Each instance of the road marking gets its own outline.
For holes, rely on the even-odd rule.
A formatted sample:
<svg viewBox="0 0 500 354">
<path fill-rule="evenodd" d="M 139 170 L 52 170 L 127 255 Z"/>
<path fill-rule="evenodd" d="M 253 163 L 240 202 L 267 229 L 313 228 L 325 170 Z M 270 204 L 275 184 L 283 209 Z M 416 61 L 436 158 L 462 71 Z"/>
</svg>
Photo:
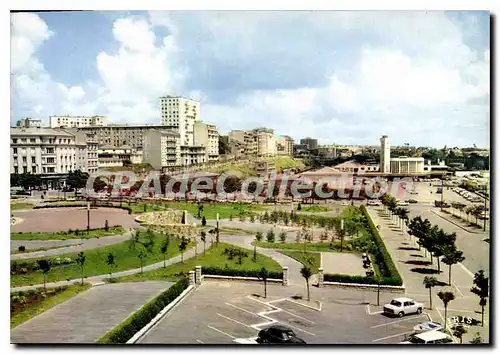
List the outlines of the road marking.
<svg viewBox="0 0 500 354">
<path fill-rule="evenodd" d="M 219 313 L 216 314 L 219 315 L 219 316 L 236 323 L 246 327 L 251 328 L 253 328 L 246 324 L 231 318 L 226 316 Z"/>
<path fill-rule="evenodd" d="M 208 325 L 206 326 L 220 333 L 230 337 L 233 339 L 237 338 L 233 336 L 216 328 L 212 326 Z"/>
<path fill-rule="evenodd" d="M 448 311 L 464 312 L 469 313 L 476 313 L 475 311 L 465 310 L 452 309 L 448 308 Z M 444 308 L 441 308 L 441 310 L 444 310 Z"/>
<path fill-rule="evenodd" d="M 304 307 L 309 308 L 316 311 L 321 311 L 322 306 L 320 301 L 318 301 L 319 307 L 319 309 L 305 304 L 303 304 L 299 302 L 289 299 L 286 300 L 296 304 Z"/>
<path fill-rule="evenodd" d="M 474 278 L 474 274 L 467 269 L 462 263 L 458 263 L 464 271 L 468 274 L 473 278 Z"/>
<path fill-rule="evenodd" d="M 202 340 L 197 339 L 195 340 L 199 343 L 204 344 L 204 342 L 200 341 Z"/>
<path fill-rule="evenodd" d="M 459 292 L 462 297 L 464 297 L 464 295 L 459 289 L 458 287 L 454 282 L 453 285 L 458 292 Z"/>
<path fill-rule="evenodd" d="M 368 303 L 366 306 L 366 313 L 369 315 L 374 315 L 379 314 L 384 312 L 382 311 L 371 312 L 370 307 L 370 306 Z"/>
<path fill-rule="evenodd" d="M 398 320 L 381 324 L 369 327 L 372 328 L 376 328 L 393 324 L 398 323 L 405 321 L 411 320 L 422 317 L 426 317 L 428 315 L 422 314 L 418 316 L 414 316 L 403 319 Z"/>
<path fill-rule="evenodd" d="M 446 329 L 453 339 L 455 343 L 457 342 L 456 339 L 453 334 L 450 328 L 449 327 L 448 325 Z M 444 325 L 446 322 L 446 320 L 441 313 L 439 309 L 440 308 L 436 308 L 437 311 L 443 322 Z"/>
<path fill-rule="evenodd" d="M 413 333 L 413 331 L 408 331 L 410 332 L 405 332 L 389 336 L 372 340 L 372 342 L 376 342 L 392 338 L 409 334 Z"/>
</svg>

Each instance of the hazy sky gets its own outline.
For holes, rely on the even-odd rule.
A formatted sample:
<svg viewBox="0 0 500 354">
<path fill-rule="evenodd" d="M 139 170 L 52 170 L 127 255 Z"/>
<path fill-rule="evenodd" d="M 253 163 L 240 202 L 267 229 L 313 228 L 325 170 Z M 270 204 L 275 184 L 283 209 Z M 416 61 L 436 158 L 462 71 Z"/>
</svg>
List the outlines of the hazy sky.
<svg viewBox="0 0 500 354">
<path fill-rule="evenodd" d="M 444 146 L 489 145 L 489 111 L 490 21 L 488 12 L 393 12 L 279 11 L 117 12 L 87 12 L 11 14 L 12 123 L 25 116 L 41 117 L 46 123 L 49 115 L 108 115 L 113 122 L 134 124 L 160 122 L 159 96 L 168 94 L 188 96 L 201 99 L 201 120 L 216 124 L 220 132 L 264 126 L 275 129 L 276 134 L 290 135 L 296 139 L 307 136 L 317 137 L 323 143 L 378 145 L 381 134 L 388 134 L 392 144 Z"/>
</svg>

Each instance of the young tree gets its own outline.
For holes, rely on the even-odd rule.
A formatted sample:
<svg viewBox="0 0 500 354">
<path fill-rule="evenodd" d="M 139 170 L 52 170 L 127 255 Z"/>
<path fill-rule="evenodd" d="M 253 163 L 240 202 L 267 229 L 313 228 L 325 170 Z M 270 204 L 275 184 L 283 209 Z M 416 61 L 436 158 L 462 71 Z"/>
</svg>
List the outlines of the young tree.
<svg viewBox="0 0 500 354">
<path fill-rule="evenodd" d="M 202 218 L 202 223 L 201 221 L 202 225 L 202 226 L 206 226 L 207 221 L 206 223 L 206 218 L 204 215 Z"/>
<path fill-rule="evenodd" d="M 485 275 L 483 270 L 479 270 L 474 276 L 473 284 L 476 285 L 471 288 L 471 292 L 477 295 L 480 299 L 479 304 L 481 307 L 481 324 L 484 328 L 484 308 L 487 303 L 487 299 L 489 295 L 489 279 Z"/>
<path fill-rule="evenodd" d="M 84 272 L 84 266 L 86 258 L 83 252 L 79 252 L 78 256 L 76 258 L 76 262 L 81 268 L 81 283 L 83 286 Z"/>
<path fill-rule="evenodd" d="M 445 309 L 444 323 L 444 327 L 445 331 L 447 327 L 447 310 L 449 302 L 455 299 L 455 297 L 454 293 L 450 292 L 446 291 L 448 292 L 439 291 L 438 296 L 442 301 Z"/>
<path fill-rule="evenodd" d="M 270 228 L 266 234 L 266 236 L 267 242 L 273 243 L 274 241 L 275 243 L 275 234 L 273 230 L 271 229 Z"/>
<path fill-rule="evenodd" d="M 69 186 L 70 187 L 75 189 L 75 196 L 77 195 L 78 191 L 78 189 L 86 187 L 87 181 L 89 177 L 89 174 L 85 172 L 79 171 L 81 170 L 77 170 L 72 172 L 70 171 L 66 180 L 66 182 Z"/>
<path fill-rule="evenodd" d="M 257 231 L 259 232 L 256 232 L 255 237 L 257 242 L 261 242 L 263 238 L 263 233 L 261 231 Z"/>
<path fill-rule="evenodd" d="M 309 280 L 312 275 L 312 269 L 306 266 L 303 266 L 301 269 L 301 274 L 304 278 L 306 282 L 307 291 L 308 301 L 310 301 L 310 295 Z"/>
<path fill-rule="evenodd" d="M 452 265 L 462 262 L 465 258 L 462 251 L 458 251 L 455 246 L 451 247 L 448 247 L 448 248 L 444 250 L 444 258 L 443 256 L 442 262 L 448 265 L 449 267 L 449 284 L 451 287 L 451 269 Z"/>
<path fill-rule="evenodd" d="M 232 212 L 229 216 L 229 221 L 233 221 L 233 219 Z"/>
<path fill-rule="evenodd" d="M 268 270 L 264 267 L 262 267 L 258 274 L 258 279 L 263 281 L 264 285 L 264 298 L 267 298 L 267 284 L 268 274 L 269 276 Z"/>
<path fill-rule="evenodd" d="M 297 210 L 297 211 L 301 211 L 302 210 L 301 203 L 298 203 Z"/>
<path fill-rule="evenodd" d="M 107 233 L 109 230 L 109 224 L 107 219 L 106 218 L 104 228 Z"/>
<path fill-rule="evenodd" d="M 107 258 L 106 264 L 109 266 L 109 270 L 110 278 L 112 277 L 112 269 L 115 265 L 116 267 L 114 255 L 112 253 L 108 253 Z"/>
<path fill-rule="evenodd" d="M 281 231 L 279 235 L 280 241 L 284 243 L 286 240 L 287 236 L 286 232 L 282 231 Z"/>
<path fill-rule="evenodd" d="M 199 203 L 198 206 L 198 218 L 201 218 L 201 213 L 203 212 L 203 208 L 204 208 L 202 203 Z"/>
<path fill-rule="evenodd" d="M 170 235 L 167 234 L 164 239 L 162 244 L 160 250 L 163 255 L 164 264 L 164 268 L 166 268 L 166 253 L 167 253 L 170 241 Z"/>
<path fill-rule="evenodd" d="M 453 332 L 453 335 L 458 338 L 459 338 L 461 345 L 463 342 L 463 335 L 467 333 L 467 331 L 464 326 L 460 325 L 458 326 L 456 326 Z"/>
<path fill-rule="evenodd" d="M 442 257 L 448 248 L 453 247 L 456 239 L 456 233 L 450 233 L 452 234 L 447 233 L 441 229 L 437 230 L 437 227 L 432 229 L 429 241 L 430 245 L 429 246 L 432 250 L 434 255 L 437 259 L 438 263 L 438 270 L 440 273 L 440 257 Z"/>
<path fill-rule="evenodd" d="M 147 230 L 145 237 L 141 237 L 142 234 L 137 230 L 131 237 L 129 247 L 130 249 L 135 251 L 140 263 L 140 270 L 141 268 L 140 274 L 144 273 L 143 272 L 143 262 L 146 257 L 148 253 L 152 253 L 155 239 L 154 235 L 151 231 Z"/>
<path fill-rule="evenodd" d="M 205 231 L 201 231 L 200 236 L 201 234 L 201 241 L 202 241 L 204 245 L 204 249 L 203 254 L 205 254 L 206 248 L 206 235 Z"/>
<path fill-rule="evenodd" d="M 425 288 L 429 289 L 429 302 L 430 304 L 429 309 L 433 310 L 432 309 L 432 287 L 434 287 L 438 285 L 438 280 L 436 279 L 438 278 L 425 276 L 423 283 L 425 286 Z"/>
<path fill-rule="evenodd" d="M 183 264 L 183 256 L 189 242 L 187 240 L 184 236 L 182 236 L 181 241 L 179 245 L 179 249 L 181 253 L 181 261 Z"/>
<path fill-rule="evenodd" d="M 44 288 L 46 292 L 46 280 L 47 274 L 50 270 L 51 268 L 51 264 L 50 260 L 44 259 L 39 259 L 41 260 L 37 260 L 38 265 L 41 270 L 42 270 L 43 276 Z"/>
</svg>

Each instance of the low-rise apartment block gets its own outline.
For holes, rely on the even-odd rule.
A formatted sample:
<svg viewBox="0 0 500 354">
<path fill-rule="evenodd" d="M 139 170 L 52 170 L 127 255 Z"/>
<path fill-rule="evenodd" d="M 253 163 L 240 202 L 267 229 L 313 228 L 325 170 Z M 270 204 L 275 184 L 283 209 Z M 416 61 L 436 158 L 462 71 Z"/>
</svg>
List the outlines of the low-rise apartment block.
<svg viewBox="0 0 500 354">
<path fill-rule="evenodd" d="M 158 169 L 166 167 L 173 167 L 181 165 L 180 135 L 176 132 L 161 130 L 150 130 L 144 133 L 143 152 L 143 157 L 144 161 L 150 164 L 153 168 Z"/>
<path fill-rule="evenodd" d="M 99 115 L 91 116 L 72 116 L 66 115 L 64 116 L 50 116 L 49 119 L 51 128 L 76 128 L 83 127 L 102 126 L 106 126 L 108 122 L 108 118 L 104 116 L 97 116 Z"/>
<path fill-rule="evenodd" d="M 209 162 L 217 161 L 219 157 L 219 135 L 215 125 L 213 125 L 201 122 L 195 122 L 194 127 L 194 146 L 202 146 L 206 147 L 206 160 Z"/>
</svg>

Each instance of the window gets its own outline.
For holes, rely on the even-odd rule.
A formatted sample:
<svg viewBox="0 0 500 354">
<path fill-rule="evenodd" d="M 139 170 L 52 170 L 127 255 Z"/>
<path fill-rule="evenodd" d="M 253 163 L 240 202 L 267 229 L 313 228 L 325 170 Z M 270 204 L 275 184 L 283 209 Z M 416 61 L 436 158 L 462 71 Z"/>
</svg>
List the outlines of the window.
<svg viewBox="0 0 500 354">
<path fill-rule="evenodd" d="M 17 148 L 13 148 L 13 154 L 17 154 L 18 153 Z"/>
<path fill-rule="evenodd" d="M 27 168 L 25 165 L 23 168 L 23 173 L 27 173 Z"/>
<path fill-rule="evenodd" d="M 36 143 L 36 139 L 35 138 L 31 138 L 30 141 L 30 143 Z"/>
<path fill-rule="evenodd" d="M 32 167 L 32 173 L 35 174 L 36 174 L 36 167 Z"/>
<path fill-rule="evenodd" d="M 27 161 L 27 159 L 25 155 L 22 159 L 23 159 L 23 163 L 26 163 Z"/>
<path fill-rule="evenodd" d="M 17 174 L 18 174 L 18 168 L 16 165 L 14 168 L 14 173 Z"/>
<path fill-rule="evenodd" d="M 19 139 L 15 138 L 13 140 L 12 138 L 12 143 L 15 144 L 17 144 L 17 140 Z"/>
<path fill-rule="evenodd" d="M 34 165 L 36 162 L 36 157 L 31 157 L 31 161 Z"/>
</svg>

